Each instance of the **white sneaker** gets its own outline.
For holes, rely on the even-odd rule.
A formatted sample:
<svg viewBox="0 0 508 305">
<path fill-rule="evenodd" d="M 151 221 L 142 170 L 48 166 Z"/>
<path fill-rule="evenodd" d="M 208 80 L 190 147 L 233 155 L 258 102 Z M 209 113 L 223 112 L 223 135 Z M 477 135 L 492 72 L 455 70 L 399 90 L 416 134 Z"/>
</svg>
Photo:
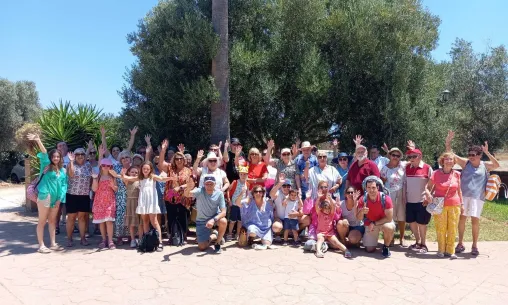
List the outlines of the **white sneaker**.
<svg viewBox="0 0 508 305">
<path fill-rule="evenodd" d="M 131 240 L 130 245 L 131 248 L 136 248 L 137 247 L 137 243 L 136 240 Z"/>
</svg>

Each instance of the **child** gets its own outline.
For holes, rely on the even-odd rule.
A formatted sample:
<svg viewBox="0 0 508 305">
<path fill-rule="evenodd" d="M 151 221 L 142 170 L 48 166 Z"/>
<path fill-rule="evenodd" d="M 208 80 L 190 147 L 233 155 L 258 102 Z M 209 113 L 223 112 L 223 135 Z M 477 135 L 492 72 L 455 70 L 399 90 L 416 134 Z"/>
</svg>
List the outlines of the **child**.
<svg viewBox="0 0 508 305">
<path fill-rule="evenodd" d="M 299 214 L 302 212 L 303 204 L 301 197 L 295 189 L 291 189 L 288 196 L 284 199 L 283 204 L 285 208 L 285 213 L 283 222 L 284 234 L 284 239 L 283 246 L 286 246 L 288 243 L 288 239 L 289 231 L 292 231 L 295 246 L 299 246 L 298 232 L 299 228 L 297 216 L 293 215 L 295 212 Z"/>
<path fill-rule="evenodd" d="M 333 202 L 330 194 L 320 195 L 317 200 L 315 205 L 318 218 L 317 228 L 316 230 L 317 236 L 316 253 L 316 257 L 323 258 L 324 254 L 321 250 L 321 246 L 325 240 L 329 243 L 332 248 L 339 249 L 344 251 L 344 257 L 348 258 L 352 257 L 351 253 L 337 238 L 335 234 L 334 227 L 334 222 L 335 214 L 337 207 Z"/>
<path fill-rule="evenodd" d="M 164 182 L 177 179 L 173 177 L 163 177 L 155 175 L 153 166 L 151 162 L 146 161 L 142 164 L 139 176 L 133 177 L 125 176 L 126 170 L 122 169 L 121 174 L 122 180 L 130 182 L 139 181 L 139 185 L 140 191 L 138 200 L 138 204 L 136 210 L 136 214 L 141 214 L 141 220 L 143 225 L 144 233 L 147 233 L 150 229 L 150 223 L 156 229 L 159 235 L 159 245 L 157 251 L 161 252 L 163 249 L 161 232 L 161 228 L 157 219 L 157 214 L 161 213 L 158 203 L 158 198 L 155 181 Z"/>
<path fill-rule="evenodd" d="M 127 193 L 126 210 L 124 224 L 129 228 L 130 236 L 131 240 L 130 245 L 131 248 L 136 248 L 138 244 L 138 240 L 135 239 L 135 231 L 138 226 L 139 237 L 141 234 L 141 227 L 140 218 L 136 211 L 138 204 L 140 188 L 139 185 L 139 181 L 130 182 L 124 179 L 124 183 L 126 186 Z M 129 177 L 135 177 L 139 176 L 139 171 L 138 167 L 133 166 L 128 169 L 127 173 Z"/>
<path fill-rule="evenodd" d="M 95 193 L 93 208 L 93 223 L 100 224 L 100 230 L 102 238 L 99 248 L 102 249 L 106 247 L 106 237 L 109 239 L 108 246 L 110 250 L 116 249 L 113 239 L 113 224 L 115 220 L 116 210 L 116 204 L 115 193 L 118 189 L 116 180 L 109 172 L 112 168 L 112 160 L 105 158 L 100 161 L 100 170 L 99 174 L 92 173 L 93 182 L 92 185 L 92 189 Z"/>
<path fill-rule="evenodd" d="M 229 191 L 230 199 L 229 203 L 230 209 L 229 228 L 228 230 L 229 232 L 226 236 L 226 241 L 230 241 L 233 239 L 237 239 L 240 233 L 241 227 L 242 227 L 240 207 L 234 204 L 237 198 L 242 194 L 242 190 L 245 184 L 248 187 L 247 179 L 248 177 L 248 167 L 240 166 L 238 171 L 240 179 L 234 181 L 230 186 Z M 237 228 L 237 235 L 233 237 L 233 230 L 236 222 Z"/>
</svg>

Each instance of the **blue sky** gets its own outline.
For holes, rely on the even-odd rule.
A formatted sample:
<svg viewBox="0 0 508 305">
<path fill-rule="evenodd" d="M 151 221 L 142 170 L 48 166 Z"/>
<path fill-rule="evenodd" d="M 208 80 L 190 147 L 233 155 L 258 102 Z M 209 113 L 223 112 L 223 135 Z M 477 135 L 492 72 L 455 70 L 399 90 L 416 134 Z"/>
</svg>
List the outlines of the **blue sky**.
<svg viewBox="0 0 508 305">
<path fill-rule="evenodd" d="M 123 105 L 117 93 L 124 83 L 123 77 L 126 70 L 136 59 L 131 55 L 125 36 L 135 30 L 139 19 L 143 18 L 150 8 L 157 4 L 158 0 L 90 0 L 86 1 L 62 0 L 6 0 L 0 2 L 0 77 L 6 78 L 12 81 L 23 80 L 31 80 L 36 83 L 42 105 L 47 106 L 60 99 L 69 100 L 75 103 L 88 103 L 95 104 L 109 113 L 118 113 Z M 508 19 L 505 15 L 508 10 L 508 0 L 463 1 L 455 0 L 423 0 L 423 5 L 441 18 L 439 46 L 432 55 L 438 60 L 447 60 L 449 49 L 457 36 L 472 42 L 476 51 L 481 52 L 485 51 L 488 45 L 508 44 Z"/>
</svg>

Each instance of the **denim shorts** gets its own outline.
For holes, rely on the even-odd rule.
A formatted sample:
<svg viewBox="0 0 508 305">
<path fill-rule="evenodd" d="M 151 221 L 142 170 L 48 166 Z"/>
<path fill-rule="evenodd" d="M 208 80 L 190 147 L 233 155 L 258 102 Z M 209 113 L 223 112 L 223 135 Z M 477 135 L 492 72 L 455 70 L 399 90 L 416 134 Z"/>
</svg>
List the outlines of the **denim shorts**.
<svg viewBox="0 0 508 305">
<path fill-rule="evenodd" d="M 298 219 L 293 219 L 285 218 L 283 221 L 283 229 L 286 230 L 299 230 L 299 226 Z"/>
<path fill-rule="evenodd" d="M 196 221 L 196 230 L 197 242 L 200 243 L 206 242 L 210 240 L 210 236 L 213 229 L 213 228 L 210 229 L 206 227 L 206 223 L 210 220 L 205 220 L 207 221 Z M 210 218 L 211 219 L 214 217 Z"/>
<path fill-rule="evenodd" d="M 362 226 L 349 226 L 349 232 L 353 231 L 351 230 L 356 230 L 360 232 L 362 237 L 363 237 L 363 236 L 365 232 L 365 228 L 362 224 Z"/>
</svg>

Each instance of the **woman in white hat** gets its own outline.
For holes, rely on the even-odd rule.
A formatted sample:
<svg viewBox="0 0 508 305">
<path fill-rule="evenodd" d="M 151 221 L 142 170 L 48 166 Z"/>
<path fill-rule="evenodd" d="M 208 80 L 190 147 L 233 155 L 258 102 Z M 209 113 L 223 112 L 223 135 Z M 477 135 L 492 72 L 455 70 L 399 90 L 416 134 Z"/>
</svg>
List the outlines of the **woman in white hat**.
<svg viewBox="0 0 508 305">
<path fill-rule="evenodd" d="M 207 157 L 203 162 L 204 166 L 199 168 L 199 164 L 204 155 L 204 150 L 199 150 L 193 166 L 193 172 L 195 176 L 200 176 L 199 187 L 204 187 L 204 177 L 207 175 L 213 175 L 215 178 L 215 189 L 224 192 L 228 190 L 230 183 L 227 178 L 226 174 L 223 170 L 219 168 L 219 161 L 217 155 L 213 152 L 208 152 Z"/>
</svg>

